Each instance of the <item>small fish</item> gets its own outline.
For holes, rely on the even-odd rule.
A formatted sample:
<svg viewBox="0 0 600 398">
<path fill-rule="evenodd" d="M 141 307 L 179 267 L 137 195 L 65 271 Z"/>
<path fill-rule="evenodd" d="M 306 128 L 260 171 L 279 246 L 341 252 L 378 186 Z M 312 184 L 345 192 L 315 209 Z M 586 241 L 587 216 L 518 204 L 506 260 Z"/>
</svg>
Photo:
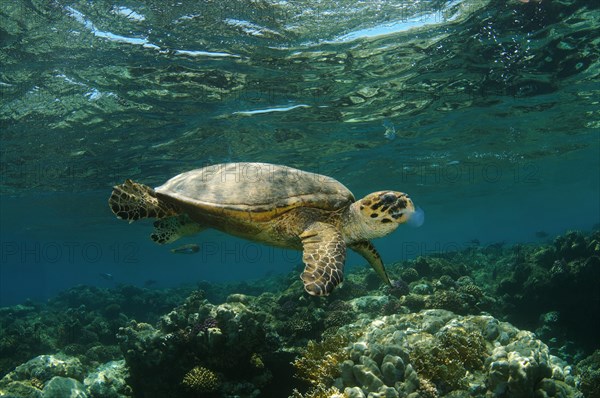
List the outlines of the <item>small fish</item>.
<svg viewBox="0 0 600 398">
<path fill-rule="evenodd" d="M 144 281 L 144 286 L 147 287 L 149 287 L 154 285 L 158 282 L 155 280 L 151 279 Z"/>
<path fill-rule="evenodd" d="M 383 127 L 385 128 L 384 137 L 389 140 L 394 140 L 396 137 L 396 132 L 394 124 L 390 121 L 386 119 L 386 120 L 383 121 Z"/>
<path fill-rule="evenodd" d="M 549 234 L 547 232 L 543 231 L 536 231 L 535 234 L 536 237 L 539 238 L 545 238 L 549 236 Z"/>
<path fill-rule="evenodd" d="M 112 281 L 114 278 L 112 274 L 108 273 L 99 273 L 100 277 L 106 280 L 108 280 Z"/>
<path fill-rule="evenodd" d="M 197 244 L 186 244 L 170 250 L 172 252 L 170 253 L 179 254 L 192 254 L 196 253 L 200 250 L 200 246 Z"/>
<path fill-rule="evenodd" d="M 480 246 L 480 242 L 481 243 L 479 239 L 476 238 L 469 241 L 469 243 L 473 246 Z"/>
</svg>

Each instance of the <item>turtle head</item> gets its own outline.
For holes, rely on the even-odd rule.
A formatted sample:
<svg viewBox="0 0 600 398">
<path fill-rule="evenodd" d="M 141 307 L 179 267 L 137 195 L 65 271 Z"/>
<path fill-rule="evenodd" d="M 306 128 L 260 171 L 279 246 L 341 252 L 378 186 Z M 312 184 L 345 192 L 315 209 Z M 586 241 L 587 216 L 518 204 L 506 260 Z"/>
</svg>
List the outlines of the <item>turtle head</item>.
<svg viewBox="0 0 600 398">
<path fill-rule="evenodd" d="M 397 228 L 399 224 L 409 222 L 422 221 L 423 217 L 422 210 L 416 208 L 411 199 L 405 193 L 394 191 L 378 191 L 370 194 L 354 203 L 355 210 L 359 215 L 362 232 L 364 238 L 369 239 L 384 236 L 390 233 Z"/>
</svg>

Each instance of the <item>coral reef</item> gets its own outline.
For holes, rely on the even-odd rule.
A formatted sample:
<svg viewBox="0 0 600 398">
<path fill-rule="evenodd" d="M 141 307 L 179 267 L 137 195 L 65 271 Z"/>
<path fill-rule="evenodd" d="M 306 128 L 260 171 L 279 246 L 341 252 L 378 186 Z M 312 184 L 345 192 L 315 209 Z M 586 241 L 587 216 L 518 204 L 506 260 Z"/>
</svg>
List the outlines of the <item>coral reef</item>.
<svg viewBox="0 0 600 398">
<path fill-rule="evenodd" d="M 84 367 L 78 358 L 72 357 L 60 353 L 55 355 L 41 355 L 32 359 L 25 363 L 16 367 L 13 371 L 7 374 L 1 381 L 2 384 L 13 381 L 21 380 L 28 380 L 33 378 L 45 382 L 56 376 L 75 379 L 79 380 L 83 378 L 84 372 Z"/>
<path fill-rule="evenodd" d="M 419 278 L 419 274 L 417 270 L 413 268 L 407 267 L 409 268 L 404 268 L 400 273 L 400 275 L 401 279 L 405 281 L 410 283 L 411 282 L 417 281 Z"/>
<path fill-rule="evenodd" d="M 78 358 L 59 353 L 55 355 L 41 355 L 17 367 L 0 380 L 0 397 L 7 396 L 13 396 L 25 398 L 33 397 L 50 398 L 62 398 L 66 397 L 85 398 L 128 398 L 132 397 L 132 391 L 126 382 L 127 372 L 124 361 L 111 362 L 100 366 L 96 370 L 89 374 L 87 369 Z"/>
<path fill-rule="evenodd" d="M 88 395 L 92 398 L 128 398 L 133 395 L 133 391 L 126 381 L 129 376 L 128 370 L 124 360 L 107 362 L 99 366 L 84 378 L 84 384 L 88 391 Z"/>
<path fill-rule="evenodd" d="M 430 338 L 425 338 L 415 343 L 410 352 L 412 365 L 419 375 L 426 380 L 430 381 L 432 385 L 437 386 L 440 393 L 446 393 L 454 390 L 468 388 L 465 377 L 468 371 L 472 373 L 481 370 L 487 352 L 485 342 L 480 331 L 476 329 L 467 330 L 461 326 L 442 328 L 438 333 Z"/>
<path fill-rule="evenodd" d="M 72 398 L 87 398 L 88 396 L 86 393 L 84 385 L 75 379 L 57 376 L 55 376 L 46 384 L 43 390 L 43 398 L 63 398 L 67 397 Z"/>
<path fill-rule="evenodd" d="M 539 247 L 520 247 L 513 264 L 503 270 L 504 278 L 497 284 L 496 293 L 502 306 L 497 312 L 506 315 L 509 320 L 518 326 L 530 330 L 536 330 L 542 339 L 553 343 L 560 355 L 570 357 L 581 358 L 582 352 L 573 352 L 569 349 L 576 345 L 585 351 L 590 352 L 597 348 L 600 310 L 600 290 L 597 285 L 600 278 L 600 232 L 597 231 L 587 236 L 579 232 L 570 232 L 563 236 L 557 237 L 551 245 Z M 550 326 L 543 315 L 552 312 L 555 319 Z"/>
<path fill-rule="evenodd" d="M 484 311 L 503 317 L 520 328 L 533 331 L 550 346 L 554 354 L 573 361 L 578 361 L 598 348 L 597 331 L 600 327 L 600 291 L 597 287 L 597 282 L 600 278 L 600 231 L 596 230 L 588 234 L 572 231 L 556 238 L 548 244 L 525 245 L 521 244 L 510 246 L 500 243 L 487 246 L 475 246 L 461 251 L 445 253 L 437 256 L 423 256 L 389 266 L 388 271 L 392 274 L 402 275 L 407 270 L 415 270 L 420 278 L 409 282 L 410 294 L 401 298 L 401 303 L 412 311 L 441 308 L 465 315 Z M 410 280 L 411 276 L 407 275 L 405 280 Z"/>
<path fill-rule="evenodd" d="M 84 398 L 232 397 L 289 396 L 293 398 L 404 397 L 408 398 L 469 397 L 503 398 L 600 396 L 600 353 L 597 336 L 600 307 L 600 231 L 587 234 L 572 231 L 544 245 L 507 245 L 473 246 L 466 250 L 434 256 L 424 256 L 387 266 L 395 286 L 384 286 L 372 270 L 362 267 L 346 274 L 346 282 L 326 298 L 307 297 L 297 276 L 299 271 L 258 281 L 219 285 L 201 283 L 196 286 L 162 290 L 123 286 L 107 289 L 80 286 L 67 290 L 45 304 L 26 303 L 0 310 L 0 397 L 41 398 L 70 396 Z M 565 361 L 578 364 L 574 371 Z"/>
<path fill-rule="evenodd" d="M 277 348 L 277 345 L 266 346 L 269 341 L 267 314 L 254 309 L 247 298 L 248 306 L 236 300 L 218 305 L 214 305 L 205 300 L 201 294 L 192 294 L 183 304 L 161 317 L 157 328 L 145 323 L 132 322 L 119 330 L 118 337 L 131 375 L 129 382 L 135 392 L 147 397 L 163 397 L 172 394 L 183 397 L 189 396 L 193 393 L 214 391 L 216 384 L 215 372 L 223 374 L 225 379 L 222 388 L 225 393 L 234 394 L 233 390 L 241 383 L 245 383 L 247 390 L 254 391 L 270 378 L 270 371 L 265 367 L 256 367 L 256 353 L 266 352 Z"/>
<path fill-rule="evenodd" d="M 600 398 L 600 349 L 595 351 L 592 355 L 584 359 L 577 364 L 577 370 L 580 375 L 580 382 L 579 387 L 586 398 Z"/>
<path fill-rule="evenodd" d="M 16 366 L 38 355 L 61 351 L 69 355 L 79 356 L 82 361 L 91 361 L 90 366 L 122 358 L 117 345 L 116 332 L 132 318 L 142 321 L 155 322 L 161 314 L 165 313 L 184 300 L 190 289 L 181 289 L 177 291 L 169 289 L 162 291 L 145 289 L 124 285 L 113 289 L 103 289 L 86 286 L 77 286 L 63 292 L 43 306 L 31 302 L 11 307 L 0 308 L 0 378 Z"/>
<path fill-rule="evenodd" d="M 333 382 L 329 381 L 333 372 L 329 370 L 324 378 L 320 378 L 318 372 L 311 372 L 311 384 L 335 387 L 349 396 L 413 397 L 430 396 L 457 396 L 522 397 L 545 396 L 582 397 L 575 386 L 575 380 L 568 365 L 559 359 L 549 354 L 548 347 L 534 337 L 531 332 L 521 331 L 507 323 L 498 321 L 490 316 L 460 316 L 444 310 L 425 310 L 416 314 L 401 314 L 371 319 L 365 316 L 354 324 L 340 329 L 340 335 L 355 336 L 360 331 L 361 337 L 351 339 L 345 350 L 346 360 L 339 364 L 339 375 Z M 322 362 L 327 362 L 329 353 L 320 351 Z M 314 354 L 311 361 L 318 362 Z"/>
</svg>

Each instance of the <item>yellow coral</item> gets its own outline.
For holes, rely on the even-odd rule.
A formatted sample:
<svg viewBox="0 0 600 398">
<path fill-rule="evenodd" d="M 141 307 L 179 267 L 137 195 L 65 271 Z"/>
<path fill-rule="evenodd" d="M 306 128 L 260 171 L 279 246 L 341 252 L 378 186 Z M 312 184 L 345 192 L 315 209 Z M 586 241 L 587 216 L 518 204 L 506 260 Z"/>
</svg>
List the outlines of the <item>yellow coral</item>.
<svg viewBox="0 0 600 398">
<path fill-rule="evenodd" d="M 257 353 L 253 353 L 250 359 L 250 362 L 253 367 L 257 369 L 263 369 L 265 366 L 261 356 Z"/>
<path fill-rule="evenodd" d="M 221 382 L 217 374 L 209 369 L 200 366 L 196 366 L 185 375 L 182 381 L 183 385 L 190 390 L 200 393 L 213 392 L 217 390 L 220 386 Z"/>
<path fill-rule="evenodd" d="M 295 388 L 293 392 L 289 398 L 348 398 L 348 395 L 343 392 L 340 392 L 336 387 L 332 387 L 328 388 L 321 383 L 304 394 L 302 394 Z"/>
<path fill-rule="evenodd" d="M 319 343 L 312 340 L 308 342 L 307 346 L 302 355 L 293 362 L 296 372 L 296 377 L 310 383 L 311 385 L 316 386 L 323 383 L 328 384 L 332 382 L 340 373 L 339 364 L 349 357 L 344 347 L 348 344 L 348 338 L 340 335 L 331 335 L 326 337 Z"/>
<path fill-rule="evenodd" d="M 432 383 L 445 393 L 453 389 L 460 389 L 468 387 L 465 377 L 469 372 L 481 369 L 487 350 L 484 338 L 479 330 L 466 330 L 461 327 L 451 327 L 439 332 L 437 341 L 432 338 L 420 340 L 414 344 L 410 353 L 413 367 L 423 378 Z"/>
<path fill-rule="evenodd" d="M 44 382 L 39 379 L 34 377 L 34 378 L 29 379 L 28 381 L 31 386 L 39 390 L 43 390 L 44 386 Z"/>
<path fill-rule="evenodd" d="M 426 379 L 420 378 L 419 381 L 419 387 L 418 391 L 419 393 L 419 397 L 424 398 L 438 398 L 439 394 L 434 384 L 430 381 Z"/>
</svg>

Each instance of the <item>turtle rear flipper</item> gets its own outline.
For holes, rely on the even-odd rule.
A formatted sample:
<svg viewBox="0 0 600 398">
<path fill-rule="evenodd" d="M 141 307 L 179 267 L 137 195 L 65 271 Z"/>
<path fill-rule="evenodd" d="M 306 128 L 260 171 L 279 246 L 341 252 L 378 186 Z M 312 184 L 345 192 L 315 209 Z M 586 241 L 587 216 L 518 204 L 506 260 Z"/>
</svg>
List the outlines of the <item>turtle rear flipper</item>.
<svg viewBox="0 0 600 398">
<path fill-rule="evenodd" d="M 151 235 L 151 239 L 156 243 L 163 244 L 171 243 L 184 236 L 192 235 L 206 229 L 199 224 L 195 222 L 187 215 L 183 214 L 183 215 L 174 216 L 161 219 L 154 222 L 154 231 Z"/>
<path fill-rule="evenodd" d="M 309 294 L 319 296 L 325 296 L 331 293 L 332 290 L 343 281 L 343 270 L 346 254 L 346 246 L 342 235 L 339 230 L 332 225 L 320 222 L 317 222 L 312 225 L 300 235 L 303 245 L 303 260 L 305 264 L 305 268 L 301 276 L 304 283 L 304 288 Z"/>
<path fill-rule="evenodd" d="M 109 199 L 109 205 L 112 211 L 118 218 L 127 220 L 131 222 L 144 218 L 162 218 L 179 214 L 179 211 L 173 206 L 158 199 L 154 190 L 146 185 L 140 184 L 128 179 L 123 184 L 115 186 Z"/>
<path fill-rule="evenodd" d="M 360 241 L 354 243 L 350 245 L 350 248 L 359 254 L 368 261 L 371 266 L 380 278 L 389 286 L 391 286 L 390 280 L 388 276 L 381 258 L 379 254 L 371 242 L 367 241 Z"/>
</svg>

